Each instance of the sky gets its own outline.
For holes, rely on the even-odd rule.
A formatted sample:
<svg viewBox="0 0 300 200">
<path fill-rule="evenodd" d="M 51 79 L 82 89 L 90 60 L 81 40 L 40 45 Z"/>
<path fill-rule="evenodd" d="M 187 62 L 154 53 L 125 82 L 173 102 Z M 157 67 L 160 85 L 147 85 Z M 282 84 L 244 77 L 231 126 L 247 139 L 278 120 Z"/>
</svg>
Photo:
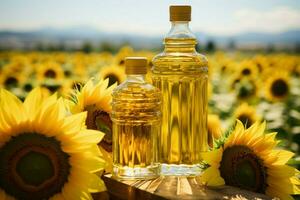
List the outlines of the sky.
<svg viewBox="0 0 300 200">
<path fill-rule="evenodd" d="M 25 31 L 38 29 L 47 27 L 60 28 L 82 27 L 87 26 L 106 32 L 133 33 L 152 36 L 151 35 L 165 34 L 170 28 L 168 13 L 168 6 L 174 4 L 187 4 L 192 6 L 192 21 L 190 24 L 191 30 L 217 35 L 233 35 L 238 33 L 251 32 L 270 32 L 274 33 L 281 32 L 292 29 L 300 29 L 300 0 L 189 0 L 119 0 L 0 0 L 0 30 L 20 30 Z"/>
</svg>

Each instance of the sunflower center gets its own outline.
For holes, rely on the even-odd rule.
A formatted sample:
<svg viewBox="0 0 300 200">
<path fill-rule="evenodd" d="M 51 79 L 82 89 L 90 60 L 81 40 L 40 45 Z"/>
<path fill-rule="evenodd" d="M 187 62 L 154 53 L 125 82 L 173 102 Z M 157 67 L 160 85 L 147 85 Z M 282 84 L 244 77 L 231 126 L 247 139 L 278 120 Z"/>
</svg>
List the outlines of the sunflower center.
<svg viewBox="0 0 300 200">
<path fill-rule="evenodd" d="M 125 61 L 126 60 L 122 59 L 119 61 L 119 65 L 122 65 L 120 66 L 124 65 Z"/>
<path fill-rule="evenodd" d="M 253 124 L 252 119 L 247 115 L 243 114 L 237 117 L 243 124 L 246 128 L 248 128 Z"/>
<path fill-rule="evenodd" d="M 52 79 L 56 78 L 56 72 L 54 70 L 50 69 L 48 69 L 44 74 L 46 78 L 54 78 Z"/>
<path fill-rule="evenodd" d="M 255 173 L 255 169 L 250 160 L 244 160 L 237 164 L 238 166 L 236 170 L 237 177 L 239 178 L 239 182 L 243 185 L 244 185 L 250 188 L 255 187 L 256 180 Z"/>
<path fill-rule="evenodd" d="M 109 79 L 108 87 L 112 85 L 117 82 L 119 85 L 120 81 L 119 81 L 117 76 L 113 74 L 109 74 L 109 76 L 108 74 L 106 78 L 110 78 Z"/>
<path fill-rule="evenodd" d="M 33 89 L 33 85 L 30 83 L 26 83 L 26 85 L 25 83 L 23 87 L 26 92 L 28 92 L 32 90 Z"/>
<path fill-rule="evenodd" d="M 267 176 L 266 169 L 263 165 L 262 161 L 252 150 L 245 146 L 233 146 L 227 148 L 223 153 L 222 160 L 220 165 L 220 169 L 221 175 L 224 179 L 226 184 L 244 189 L 250 190 L 256 192 L 265 193 L 267 185 Z"/>
<path fill-rule="evenodd" d="M 251 73 L 251 70 L 248 68 L 246 68 L 242 70 L 242 74 L 247 76 L 248 75 L 252 74 Z"/>
<path fill-rule="evenodd" d="M 112 122 L 108 113 L 102 110 L 96 108 L 96 106 L 88 106 L 84 109 L 87 111 L 88 111 L 86 122 L 87 127 L 88 129 L 99 130 L 106 134 L 105 135 L 103 139 L 100 143 L 100 144 L 103 148 L 109 152 L 112 152 Z"/>
<path fill-rule="evenodd" d="M 16 169 L 18 174 L 24 181 L 25 182 L 31 185 L 38 186 L 43 183 L 54 175 L 54 169 L 53 165 L 51 161 L 47 155 L 43 153 L 32 151 L 30 151 L 21 158 L 19 160 L 16 164 Z"/>
<path fill-rule="evenodd" d="M 281 79 L 279 79 L 274 81 L 271 87 L 272 94 L 275 96 L 281 97 L 286 95 L 288 92 L 288 84 L 286 83 L 287 82 Z"/>
<path fill-rule="evenodd" d="M 226 71 L 227 67 L 228 66 L 224 65 L 221 67 L 221 71 L 222 73 Z"/>
<path fill-rule="evenodd" d="M 72 74 L 73 73 L 69 70 L 65 70 L 64 73 L 65 78 L 66 77 L 70 77 Z"/>
<path fill-rule="evenodd" d="M 23 133 L 23 134 L 13 137 L 0 148 L 0 187 L 8 194 L 18 199 L 32 200 L 39 199 L 47 199 L 57 193 L 61 192 L 63 185 L 67 182 L 70 171 L 69 155 L 62 151 L 60 144 L 54 137 L 47 137 L 41 134 L 33 133 Z"/>
<path fill-rule="evenodd" d="M 52 93 L 56 92 L 61 86 L 62 85 L 56 84 L 43 84 L 42 86 L 46 88 Z"/>
<path fill-rule="evenodd" d="M 250 96 L 251 92 L 246 88 L 248 87 L 242 86 L 241 86 L 238 92 L 238 96 L 241 98 L 245 98 L 249 96 Z"/>
<path fill-rule="evenodd" d="M 7 88 L 12 87 L 16 87 L 18 84 L 18 80 L 14 77 L 9 77 L 5 80 L 4 84 L 6 87 Z"/>
</svg>

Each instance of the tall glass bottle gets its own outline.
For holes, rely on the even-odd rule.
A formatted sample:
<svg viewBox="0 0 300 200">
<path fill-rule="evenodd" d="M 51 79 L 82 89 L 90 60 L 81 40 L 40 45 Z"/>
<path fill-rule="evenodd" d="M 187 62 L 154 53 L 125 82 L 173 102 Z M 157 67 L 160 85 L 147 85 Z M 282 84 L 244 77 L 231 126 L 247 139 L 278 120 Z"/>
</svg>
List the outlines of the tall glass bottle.
<svg viewBox="0 0 300 200">
<path fill-rule="evenodd" d="M 206 57 L 196 52 L 195 47 L 197 43 L 196 38 L 189 28 L 189 22 L 191 19 L 191 6 L 170 6 L 170 20 L 173 26 L 164 40 L 165 50 L 153 58 L 152 76 L 153 84 L 161 90 L 162 94 L 162 119 L 161 134 L 159 140 L 159 161 L 162 167 L 161 172 L 164 175 L 184 175 L 190 176 L 199 175 L 201 172 L 200 161 L 201 163 L 201 152 L 207 151 L 208 147 L 207 128 L 207 106 L 208 62 Z"/>
<path fill-rule="evenodd" d="M 112 111 L 111 116 L 113 123 L 113 176 L 122 179 L 143 179 L 154 178 L 159 175 L 159 166 L 157 160 L 157 137 L 160 131 L 161 119 L 161 95 L 159 90 L 150 84 L 145 82 L 145 76 L 147 72 L 147 59 L 139 57 L 129 57 L 125 59 L 127 79 L 112 92 Z"/>
</svg>

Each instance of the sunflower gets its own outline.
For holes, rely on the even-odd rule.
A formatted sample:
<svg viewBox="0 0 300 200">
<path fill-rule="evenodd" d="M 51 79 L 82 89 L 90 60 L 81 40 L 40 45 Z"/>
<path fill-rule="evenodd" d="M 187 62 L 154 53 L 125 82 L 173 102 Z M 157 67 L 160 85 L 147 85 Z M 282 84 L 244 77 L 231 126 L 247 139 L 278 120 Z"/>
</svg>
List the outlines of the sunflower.
<svg viewBox="0 0 300 200">
<path fill-rule="evenodd" d="M 234 114 L 234 118 L 240 120 L 247 128 L 249 127 L 257 121 L 261 120 L 260 119 L 260 118 L 256 112 L 255 108 L 251 106 L 246 103 L 242 103 L 242 104 L 238 106 Z"/>
<path fill-rule="evenodd" d="M 87 130 L 84 124 L 87 114 L 86 112 L 73 115 L 68 114 L 62 99 L 57 99 L 56 95 L 48 96 L 44 96 L 40 88 L 36 88 L 29 94 L 23 103 L 15 96 L 3 89 L 0 90 L 0 195 L 0 199 L 20 199 L 29 200 L 42 199 L 59 200 L 70 199 L 74 200 L 79 199 L 92 199 L 91 193 L 105 190 L 104 184 L 100 178 L 93 173 L 103 169 L 105 163 L 102 159 L 96 145 L 103 138 L 103 133 L 92 130 Z"/>
<path fill-rule="evenodd" d="M 209 166 L 198 180 L 203 184 L 214 186 L 226 184 L 255 192 L 266 194 L 272 197 L 276 197 L 284 200 L 293 199 L 290 194 L 300 194 L 300 182 L 298 178 L 299 172 L 297 169 L 286 165 L 287 161 L 293 156 L 293 153 L 285 150 L 273 149 L 280 142 L 275 139 L 276 133 L 264 134 L 266 124 L 257 122 L 247 129 L 244 128 L 242 122 L 238 121 L 234 131 L 228 137 L 223 146 L 210 152 L 202 153 L 203 158 Z"/>
<path fill-rule="evenodd" d="M 6 65 L 4 69 L 1 73 L 0 78 L 0 86 L 4 87 L 5 88 L 10 90 L 11 89 L 16 88 L 21 86 L 25 80 L 25 74 L 21 72 L 15 72 L 10 68 Z"/>
<path fill-rule="evenodd" d="M 210 147 L 213 147 L 213 140 L 219 139 L 222 135 L 222 131 L 221 124 L 220 120 L 218 116 L 213 114 L 208 114 L 207 126 L 208 128 L 208 142 Z"/>
<path fill-rule="evenodd" d="M 19 73 L 23 71 L 25 69 L 31 68 L 29 66 L 29 61 L 28 57 L 27 57 L 24 55 L 16 55 L 18 56 L 13 56 L 10 63 L 7 67 L 14 73 Z"/>
<path fill-rule="evenodd" d="M 252 77 L 256 78 L 256 77 L 258 73 L 258 68 L 256 64 L 257 63 L 255 63 L 251 60 L 246 60 L 242 61 L 242 62 L 238 64 L 239 68 L 239 74 L 242 76 Z"/>
<path fill-rule="evenodd" d="M 78 113 L 83 111 L 87 111 L 87 118 L 85 122 L 88 129 L 100 130 L 105 133 L 104 139 L 99 143 L 99 147 L 105 159 L 109 164 L 105 170 L 110 172 L 112 168 L 112 154 L 111 156 L 112 148 L 112 122 L 109 115 L 111 111 L 111 107 L 110 103 L 112 90 L 116 87 L 116 84 L 108 87 L 109 80 L 107 79 L 98 81 L 96 84 L 92 78 L 79 90 L 75 90 L 75 93 L 73 94 L 72 101 L 70 101 L 70 109 L 72 113 Z"/>
<path fill-rule="evenodd" d="M 283 72 L 282 73 L 278 72 L 274 74 L 271 75 L 266 81 L 266 98 L 271 101 L 280 101 L 286 99 L 289 94 L 290 90 L 290 85 L 289 76 L 287 73 Z"/>
<path fill-rule="evenodd" d="M 236 69 L 236 63 L 227 58 L 223 58 L 219 60 L 218 60 L 216 64 L 215 63 L 216 67 L 219 67 L 219 73 L 223 75 L 232 72 L 233 69 Z"/>
<path fill-rule="evenodd" d="M 123 82 L 125 79 L 126 78 L 125 71 L 123 68 L 116 66 L 112 65 L 114 66 L 103 67 L 100 72 L 100 78 L 103 79 L 108 79 L 109 81 L 108 85 L 110 86 L 114 84 L 115 83 L 119 84 Z"/>
<path fill-rule="evenodd" d="M 47 62 L 43 64 L 39 66 L 38 65 L 37 74 L 37 78 L 38 80 L 43 82 L 43 81 L 48 79 L 55 80 L 62 80 L 64 77 L 64 72 L 60 65 L 58 63 L 54 62 Z"/>
<path fill-rule="evenodd" d="M 16 88 L 20 86 L 24 80 L 23 75 L 20 73 L 3 73 L 0 77 L 0 85 L 5 88 L 8 89 Z"/>
<path fill-rule="evenodd" d="M 256 97 L 258 89 L 258 83 L 257 79 L 256 81 L 250 78 L 239 76 L 241 77 L 236 77 L 236 78 L 232 80 L 231 85 L 232 89 L 234 89 L 236 94 L 236 97 L 240 100 L 246 100 L 251 99 L 254 97 Z"/>
</svg>

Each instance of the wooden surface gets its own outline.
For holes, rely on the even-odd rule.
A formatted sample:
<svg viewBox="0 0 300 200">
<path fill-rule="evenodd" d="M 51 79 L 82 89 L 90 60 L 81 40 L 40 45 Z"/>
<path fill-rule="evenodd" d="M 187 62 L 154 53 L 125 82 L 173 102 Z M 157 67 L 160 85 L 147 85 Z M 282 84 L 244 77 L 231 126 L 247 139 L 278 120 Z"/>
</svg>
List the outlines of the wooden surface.
<svg viewBox="0 0 300 200">
<path fill-rule="evenodd" d="M 123 200 L 127 199 L 132 200 L 147 200 L 152 199 L 157 200 L 164 199 L 188 199 L 192 200 L 197 199 L 229 199 L 240 200 L 249 199 L 258 200 L 262 199 L 265 200 L 272 199 L 264 195 L 251 192 L 228 186 L 216 187 L 209 187 L 203 186 L 198 183 L 196 178 L 178 177 L 160 177 L 156 179 L 145 181 L 145 180 L 120 181 L 112 179 L 110 174 L 102 176 L 102 178 L 105 182 L 107 188 L 107 192 L 98 194 L 93 197 L 96 200 L 104 199 Z"/>
</svg>

